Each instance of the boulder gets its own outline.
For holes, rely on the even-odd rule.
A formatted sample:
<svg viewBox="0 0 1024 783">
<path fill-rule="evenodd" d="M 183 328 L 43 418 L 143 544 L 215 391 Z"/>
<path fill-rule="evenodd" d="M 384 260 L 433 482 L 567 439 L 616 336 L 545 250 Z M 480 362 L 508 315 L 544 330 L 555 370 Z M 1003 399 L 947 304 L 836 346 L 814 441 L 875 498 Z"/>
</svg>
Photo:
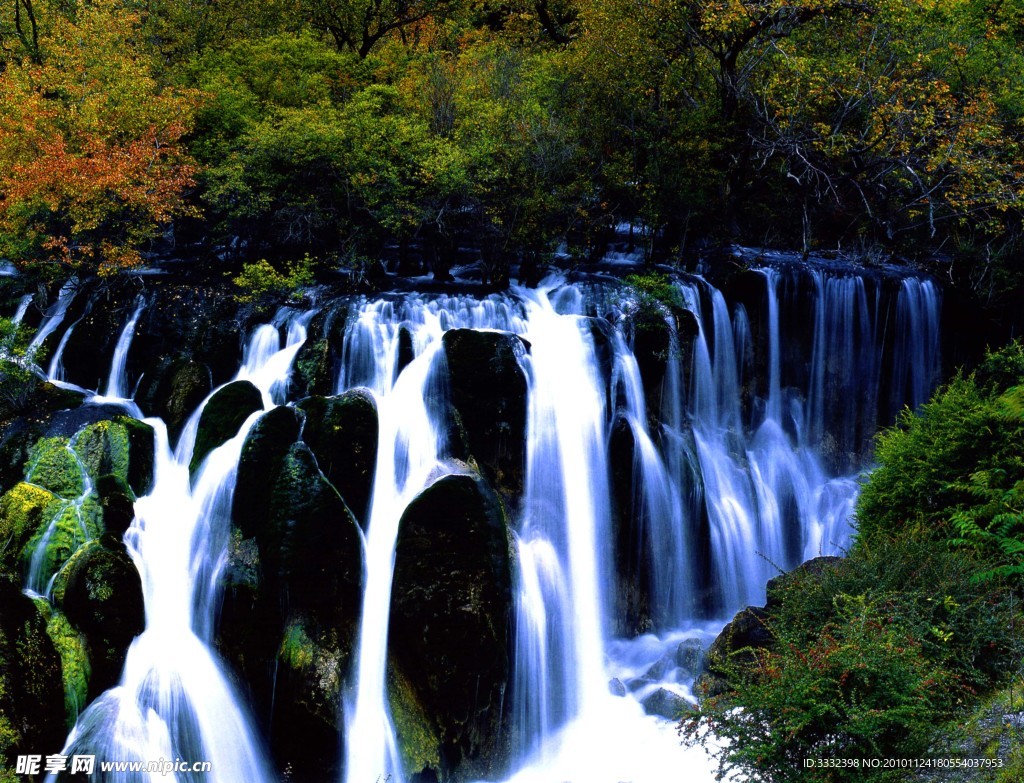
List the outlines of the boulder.
<svg viewBox="0 0 1024 783">
<path fill-rule="evenodd" d="M 0 663 L 0 767 L 7 770 L 15 769 L 15 756 L 22 754 L 51 754 L 60 752 L 67 731 L 61 673 L 61 659 L 46 631 L 47 621 L 37 604 L 22 594 L 19 583 L 0 577 Z"/>
<path fill-rule="evenodd" d="M 63 504 L 49 522 L 44 521 L 21 554 L 26 569 L 40 547 L 44 548 L 40 561 L 39 584 L 36 588 L 40 592 L 84 544 L 101 536 L 104 531 L 101 508 L 95 497 L 90 495 L 80 504 Z"/>
<path fill-rule="evenodd" d="M 270 504 L 270 516 L 266 526 L 255 534 L 265 577 L 271 574 L 285 591 L 292 609 L 342 621 L 358 617 L 361 605 L 363 562 L 361 533 L 355 520 L 340 496 L 319 470 L 313 454 L 305 444 L 296 443 L 288 450 L 273 488 Z"/>
<path fill-rule="evenodd" d="M 164 420 L 171 438 L 175 440 L 190 415 L 213 389 L 213 378 L 209 367 L 186 355 L 174 353 L 169 356 L 162 356 L 143 377 L 136 396 L 137 402 L 143 410 L 150 411 Z"/>
<path fill-rule="evenodd" d="M 31 451 L 25 474 L 26 481 L 44 487 L 63 499 L 74 500 L 83 494 L 85 486 L 85 479 L 81 465 L 66 438 L 54 437 L 39 440 Z"/>
<path fill-rule="evenodd" d="M 640 702 L 647 714 L 662 717 L 673 721 L 677 721 L 694 710 L 693 706 L 684 698 L 664 688 L 659 688 Z"/>
<path fill-rule="evenodd" d="M 85 636 L 92 673 L 89 683 L 89 695 L 91 699 L 118 682 L 130 643 L 145 627 L 144 604 L 140 576 L 134 564 L 121 542 L 105 536 L 103 541 L 92 541 L 80 548 L 65 567 L 62 577 L 67 575 L 61 596 L 54 590 L 54 598 L 71 624 Z"/>
<path fill-rule="evenodd" d="M 73 439 L 73 447 L 82 465 L 94 481 L 105 475 L 112 475 L 124 481 L 137 497 L 148 493 L 152 485 L 154 457 L 154 431 L 149 425 L 128 417 L 121 416 L 111 420 L 105 420 L 88 425 L 78 432 Z"/>
<path fill-rule="evenodd" d="M 504 492 L 514 494 L 521 491 L 525 457 L 527 401 L 527 381 L 519 362 L 526 352 L 526 345 L 518 336 L 505 332 L 454 329 L 444 333 L 443 340 L 449 374 L 451 403 L 459 413 L 471 454 L 496 486 Z"/>
<path fill-rule="evenodd" d="M 297 405 L 307 415 L 301 437 L 316 457 L 319 468 L 336 489 L 359 520 L 366 526 L 377 458 L 378 424 L 376 404 L 371 392 L 357 388 L 335 397 L 308 397 Z"/>
<path fill-rule="evenodd" d="M 278 648 L 270 742 L 278 765 L 291 770 L 292 779 L 317 783 L 338 780 L 343 754 L 339 754 L 338 740 L 344 726 L 344 717 L 339 708 L 345 676 L 351 666 L 352 634 L 323 627 L 305 617 L 291 620 L 285 630 Z"/>
<path fill-rule="evenodd" d="M 298 439 L 302 425 L 301 416 L 295 408 L 280 406 L 268 412 L 257 421 L 249 432 L 243 445 L 237 471 L 232 513 L 234 523 L 245 537 L 250 537 L 266 525 L 270 512 L 270 503 L 273 490 L 284 460 L 291 447 Z"/>
<path fill-rule="evenodd" d="M 252 413 L 263 409 L 263 400 L 260 391 L 250 381 L 233 381 L 216 392 L 205 405 L 199 420 L 195 443 L 189 469 L 194 476 L 208 453 L 236 435 L 244 422 Z"/>
<path fill-rule="evenodd" d="M 702 671 L 705 652 L 704 644 L 698 639 L 687 639 L 679 643 L 675 653 L 675 665 L 681 669 L 686 675 L 694 677 Z"/>
<path fill-rule="evenodd" d="M 766 588 L 767 599 L 765 609 L 770 612 L 778 607 L 783 594 L 790 589 L 797 588 L 804 580 L 819 581 L 845 561 L 843 557 L 831 556 L 820 556 L 805 562 L 790 571 L 773 578 L 768 581 Z"/>
<path fill-rule="evenodd" d="M 499 739 L 508 735 L 505 689 L 510 676 L 509 631 L 512 608 L 512 559 L 510 537 L 500 499 L 478 474 L 466 473 L 443 476 L 411 501 L 400 522 L 396 548 L 389 637 L 389 656 L 407 676 L 418 701 L 438 727 L 441 751 L 442 778 L 454 781 L 500 776 L 507 759 L 507 750 Z"/>
<path fill-rule="evenodd" d="M 130 526 L 135 517 L 134 504 L 136 497 L 128 483 L 122 477 L 112 474 L 107 474 L 99 477 L 96 483 L 95 489 L 102 511 L 104 528 L 106 533 L 120 539 Z"/>
<path fill-rule="evenodd" d="M 753 607 L 746 607 L 735 615 L 709 647 L 705 661 L 706 671 L 697 679 L 696 688 L 703 696 L 714 696 L 726 692 L 728 688 L 727 677 L 729 668 L 733 666 L 749 666 L 754 664 L 757 649 L 771 648 L 774 643 L 774 638 L 766 624 L 769 614 L 763 608 Z"/>
<path fill-rule="evenodd" d="M 0 499 L 0 538 L 5 544 L 0 551 L 0 575 L 20 583 L 23 578 L 24 549 L 41 528 L 48 524 L 63 506 L 63 501 L 51 492 L 40 487 L 22 482 L 6 492 Z"/>
<path fill-rule="evenodd" d="M 343 301 L 334 304 L 317 313 L 310 322 L 307 331 L 307 339 L 296 355 L 292 381 L 299 393 L 303 395 L 328 395 L 334 393 L 337 380 L 337 366 L 340 362 L 347 319 L 347 302 Z"/>
</svg>

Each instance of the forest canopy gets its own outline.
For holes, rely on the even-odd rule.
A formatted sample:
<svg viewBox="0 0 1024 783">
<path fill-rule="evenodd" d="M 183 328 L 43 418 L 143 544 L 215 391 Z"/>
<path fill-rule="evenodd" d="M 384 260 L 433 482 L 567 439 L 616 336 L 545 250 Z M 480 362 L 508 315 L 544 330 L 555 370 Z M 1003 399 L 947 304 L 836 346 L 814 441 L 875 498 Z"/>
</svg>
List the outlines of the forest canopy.
<svg viewBox="0 0 1024 783">
<path fill-rule="evenodd" d="M 288 263 L 309 254 L 355 265 L 378 257 L 385 246 L 417 247 L 421 261 L 443 280 L 460 243 L 476 246 L 492 280 L 501 283 L 512 263 L 536 264 L 560 247 L 573 258 L 600 255 L 617 225 L 631 224 L 650 258 L 670 259 L 709 243 L 863 250 L 967 259 L 955 273 L 984 296 L 998 296 L 1016 285 L 1022 239 L 1024 80 L 1024 2 L 1020 0 L 510 0 L 233 0 L 201 4 L 162 0 L 10 0 L 0 12 L 0 255 L 48 277 L 117 272 L 162 247 L 197 247 L 211 257 Z"/>
</svg>

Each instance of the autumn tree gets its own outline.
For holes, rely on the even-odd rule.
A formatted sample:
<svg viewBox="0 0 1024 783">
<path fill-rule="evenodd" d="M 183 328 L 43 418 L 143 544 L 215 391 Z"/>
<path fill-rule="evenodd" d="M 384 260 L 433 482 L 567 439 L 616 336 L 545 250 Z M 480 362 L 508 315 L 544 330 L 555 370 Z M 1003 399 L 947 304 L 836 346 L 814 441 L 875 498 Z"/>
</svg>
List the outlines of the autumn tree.
<svg viewBox="0 0 1024 783">
<path fill-rule="evenodd" d="M 102 0 L 79 9 L 75 19 L 56 17 L 47 35 L 41 38 L 39 63 L 27 56 L 10 64 L 0 78 L 0 254 L 21 266 L 54 278 L 71 273 L 102 275 L 139 265 L 145 245 L 165 231 L 174 217 L 189 212 L 183 193 L 192 183 L 193 167 L 180 142 L 190 128 L 198 95 L 186 91 L 158 88 L 145 55 L 139 48 L 138 18 L 110 0 Z"/>
</svg>

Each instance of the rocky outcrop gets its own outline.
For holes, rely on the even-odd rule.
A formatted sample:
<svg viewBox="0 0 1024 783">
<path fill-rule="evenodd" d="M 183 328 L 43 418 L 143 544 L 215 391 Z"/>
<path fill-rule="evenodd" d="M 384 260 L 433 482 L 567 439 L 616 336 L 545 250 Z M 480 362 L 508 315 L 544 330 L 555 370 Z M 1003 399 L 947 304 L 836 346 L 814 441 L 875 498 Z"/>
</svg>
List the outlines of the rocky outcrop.
<svg viewBox="0 0 1024 783">
<path fill-rule="evenodd" d="M 503 492 L 515 494 L 522 488 L 525 455 L 527 402 L 527 381 L 518 360 L 526 353 L 526 346 L 522 339 L 511 333 L 455 329 L 444 333 L 443 344 L 447 360 L 452 405 L 457 412 L 468 443 L 469 451 L 493 484 Z"/>
<path fill-rule="evenodd" d="M 101 541 L 92 541 L 79 548 L 60 574 L 64 584 L 54 592 L 54 600 L 72 625 L 85 636 L 91 672 L 88 693 L 90 699 L 118 682 L 130 642 L 145 629 L 145 618 L 141 581 L 136 567 L 120 542 L 108 536 Z"/>
<path fill-rule="evenodd" d="M 499 738 L 508 737 L 504 694 L 510 674 L 509 631 L 512 608 L 510 537 L 499 498 L 479 475 L 464 473 L 441 477 L 412 501 L 401 519 L 396 550 L 389 638 L 389 657 L 409 681 L 405 701 L 420 704 L 437 729 L 440 752 L 439 778 L 453 781 L 499 777 L 508 758 Z M 431 731 L 423 729 L 426 734 L 421 750 L 425 757 L 432 753 Z"/>
<path fill-rule="evenodd" d="M 333 486 L 337 489 L 357 518 L 366 526 L 377 458 L 378 424 L 376 403 L 368 390 L 356 389 L 334 397 L 309 397 L 299 402 L 298 407 L 306 416 L 301 437 L 315 455 L 320 469 Z"/>
<path fill-rule="evenodd" d="M 770 626 L 772 612 L 777 608 L 780 597 L 785 591 L 807 579 L 817 580 L 822 578 L 844 560 L 838 557 L 818 557 L 804 563 L 791 571 L 769 580 L 767 588 L 767 601 L 765 607 L 746 607 L 735 615 L 710 646 L 705 657 L 705 670 L 697 680 L 695 692 L 702 696 L 716 696 L 729 690 L 728 673 L 731 668 L 753 666 L 759 649 L 771 649 L 776 642 Z"/>
<path fill-rule="evenodd" d="M 0 663 L 0 766 L 7 770 L 15 769 L 15 757 L 21 753 L 50 754 L 59 752 L 63 744 L 66 730 L 60 656 L 46 631 L 47 619 L 35 603 L 23 595 L 18 584 L 0 577 Z"/>
<path fill-rule="evenodd" d="M 292 381 L 299 395 L 331 395 L 335 390 L 338 365 L 340 364 L 344 340 L 344 333 L 347 321 L 347 302 L 341 301 L 327 307 L 314 315 L 307 329 L 307 339 L 296 356 Z"/>
<path fill-rule="evenodd" d="M 252 413 L 263 409 L 263 400 L 260 392 L 250 381 L 235 381 L 218 390 L 206 404 L 199 419 L 194 449 L 189 468 L 193 476 L 211 451 L 236 435 L 244 422 Z"/>
</svg>

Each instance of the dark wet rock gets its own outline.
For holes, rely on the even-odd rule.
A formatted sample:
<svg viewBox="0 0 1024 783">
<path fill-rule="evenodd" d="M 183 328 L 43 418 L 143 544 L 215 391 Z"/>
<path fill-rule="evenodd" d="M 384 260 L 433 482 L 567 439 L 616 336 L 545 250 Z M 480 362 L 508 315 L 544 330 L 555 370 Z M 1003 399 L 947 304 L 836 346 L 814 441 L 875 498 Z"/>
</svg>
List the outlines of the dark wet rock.
<svg viewBox="0 0 1024 783">
<path fill-rule="evenodd" d="M 622 697 L 626 695 L 627 691 L 625 686 L 619 678 L 614 678 L 609 681 L 609 692 L 613 695 Z"/>
<path fill-rule="evenodd" d="M 135 494 L 129 485 L 122 477 L 112 474 L 107 474 L 100 477 L 96 482 L 95 489 L 102 509 L 104 528 L 107 533 L 118 538 L 122 536 L 131 524 L 135 516 L 134 507 Z"/>
<path fill-rule="evenodd" d="M 282 768 L 290 770 L 292 779 L 299 781 L 337 781 L 340 776 L 340 764 L 344 756 L 339 753 L 338 741 L 344 727 L 344 717 L 339 708 L 345 677 L 351 666 L 352 634 L 324 627 L 306 618 L 299 618 L 290 622 L 285 628 L 277 654 L 276 679 L 270 741 L 275 759 Z"/>
<path fill-rule="evenodd" d="M 19 584 L 0 577 L 0 708 L 0 767 L 12 771 L 15 767 L 15 757 L 20 754 L 52 754 L 60 752 L 67 731 L 60 657 L 46 631 L 47 621 L 37 605 L 22 594 Z"/>
<path fill-rule="evenodd" d="M 504 492 L 517 493 L 522 487 L 526 439 L 527 383 L 519 361 L 527 349 L 519 337 L 510 333 L 455 329 L 444 333 L 443 342 L 448 365 L 452 405 L 458 410 L 471 453 L 494 484 Z"/>
<path fill-rule="evenodd" d="M 244 339 L 252 322 L 264 316 L 251 306 L 238 304 L 227 284 L 208 283 L 198 287 L 170 281 L 157 283 L 137 324 L 136 335 L 127 358 L 126 373 L 129 379 L 142 378 L 138 399 L 144 410 L 159 413 L 165 406 L 166 394 L 148 392 L 155 381 L 158 385 L 169 370 L 172 379 L 183 366 L 194 365 L 197 372 L 192 381 L 207 384 L 206 391 L 229 381 L 237 370 Z M 187 416 L 203 397 L 189 405 L 181 398 L 195 386 L 179 377 L 176 382 L 178 399 L 167 407 Z M 143 398 L 154 406 L 142 405 Z M 165 363 L 168 356 L 173 360 L 169 365 Z M 134 304 L 135 297 L 133 293 L 129 302 Z"/>
<path fill-rule="evenodd" d="M 499 738 L 507 735 L 504 693 L 509 679 L 509 627 L 512 610 L 510 537 L 499 498 L 477 474 L 458 474 L 441 477 L 410 503 L 400 523 L 396 552 L 389 641 L 390 656 L 407 675 L 418 700 L 437 725 L 441 738 L 442 778 L 456 781 L 499 776 L 508 758 Z"/>
<path fill-rule="evenodd" d="M 647 530 L 640 522 L 641 510 L 637 504 L 638 496 L 634 489 L 635 437 L 629 424 L 623 416 L 617 416 L 611 428 L 608 450 L 614 543 L 614 559 L 616 586 L 614 593 L 616 625 L 614 631 L 621 636 L 632 637 L 653 631 L 650 552 L 651 546 Z"/>
<path fill-rule="evenodd" d="M 408 328 L 404 325 L 399 328 L 398 343 L 397 370 L 399 373 L 409 364 L 414 360 L 415 354 L 412 334 Z"/>
<path fill-rule="evenodd" d="M 127 650 L 133 638 L 145 629 L 144 606 L 140 576 L 133 562 L 122 544 L 108 536 L 101 541 L 92 541 L 80 548 L 65 567 L 66 583 L 59 604 L 71 624 L 86 637 L 91 673 L 89 680 L 89 693 L 92 698 L 117 683 L 122 671 Z"/>
<path fill-rule="evenodd" d="M 440 732 L 436 722 L 421 701 L 414 687 L 392 659 L 388 664 L 386 685 L 388 701 L 395 729 L 396 739 L 400 749 L 404 769 L 420 779 L 439 779 L 442 773 L 442 746 Z"/>
<path fill-rule="evenodd" d="M 279 408 L 261 432 L 261 440 L 249 450 L 249 482 L 258 479 L 270 490 L 262 507 L 249 505 L 250 512 L 234 512 L 239 527 L 233 531 L 224 578 L 225 591 L 217 642 L 223 655 L 241 675 L 241 684 L 249 690 L 257 713 L 272 726 L 270 740 L 278 763 L 294 771 L 296 779 L 314 781 L 338 779 L 338 737 L 344 720 L 339 711 L 341 682 L 351 667 L 362 593 L 363 559 L 359 526 L 335 489 L 318 469 L 315 457 L 304 442 L 288 443 L 297 431 L 298 421 L 295 410 Z"/>
<path fill-rule="evenodd" d="M 330 617 L 354 618 L 358 616 L 361 599 L 363 561 L 361 536 L 356 521 L 337 492 L 323 476 L 312 453 L 305 444 L 296 443 L 289 449 L 273 487 L 268 524 L 256 536 L 265 575 L 275 575 L 281 587 L 287 590 L 287 596 L 293 610 L 311 612 Z"/>
<path fill-rule="evenodd" d="M 235 381 L 218 390 L 205 405 L 199 421 L 194 448 L 189 471 L 195 474 L 205 458 L 211 451 L 236 435 L 244 422 L 251 414 L 264 408 L 261 392 L 249 381 Z"/>
<path fill-rule="evenodd" d="M 213 378 L 209 367 L 186 355 L 173 355 L 159 358 L 142 380 L 136 399 L 142 410 L 151 411 L 165 421 L 171 438 L 175 440 L 190 415 L 213 389 Z"/>
<path fill-rule="evenodd" d="M 663 688 L 659 688 L 653 693 L 643 699 L 641 703 L 646 714 L 658 716 L 674 721 L 678 720 L 694 710 L 693 706 L 684 698 Z"/>
<path fill-rule="evenodd" d="M 360 521 L 366 523 L 377 457 L 378 423 L 376 404 L 369 390 L 355 389 L 334 397 L 308 397 L 297 405 L 307 416 L 301 436 L 316 457 L 319 468 L 338 491 Z"/>
<path fill-rule="evenodd" d="M 807 561 L 788 572 L 775 577 L 768 581 L 766 589 L 767 599 L 765 608 L 769 612 L 778 607 L 781 597 L 786 591 L 795 587 L 805 580 L 815 582 L 820 581 L 844 562 L 844 558 L 833 556 L 821 556 Z"/>
<path fill-rule="evenodd" d="M 653 681 L 659 681 L 664 680 L 671 671 L 676 668 L 675 659 L 673 655 L 666 655 L 657 661 L 644 673 L 644 677 Z"/>
<path fill-rule="evenodd" d="M 298 440 L 302 422 L 300 413 L 294 408 L 280 405 L 265 414 L 252 426 L 243 445 L 237 471 L 232 513 L 234 523 L 246 537 L 252 536 L 266 524 L 269 517 L 271 497 L 284 460 L 293 444 Z"/>
<path fill-rule="evenodd" d="M 729 689 L 725 676 L 729 666 L 749 666 L 754 664 L 757 649 L 772 648 L 775 639 L 765 623 L 769 616 L 764 608 L 746 607 L 735 615 L 709 647 L 705 660 L 706 671 L 697 679 L 697 687 L 703 696 L 716 696 Z"/>
<path fill-rule="evenodd" d="M 307 328 L 307 339 L 296 355 L 292 381 L 299 395 L 329 395 L 334 392 L 344 343 L 344 334 L 347 321 L 347 302 L 336 302 L 314 315 Z"/>
<path fill-rule="evenodd" d="M 703 667 L 705 651 L 703 643 L 697 639 L 688 639 L 681 642 L 678 646 L 675 653 L 675 665 L 688 675 L 695 676 L 699 674 Z"/>
</svg>

